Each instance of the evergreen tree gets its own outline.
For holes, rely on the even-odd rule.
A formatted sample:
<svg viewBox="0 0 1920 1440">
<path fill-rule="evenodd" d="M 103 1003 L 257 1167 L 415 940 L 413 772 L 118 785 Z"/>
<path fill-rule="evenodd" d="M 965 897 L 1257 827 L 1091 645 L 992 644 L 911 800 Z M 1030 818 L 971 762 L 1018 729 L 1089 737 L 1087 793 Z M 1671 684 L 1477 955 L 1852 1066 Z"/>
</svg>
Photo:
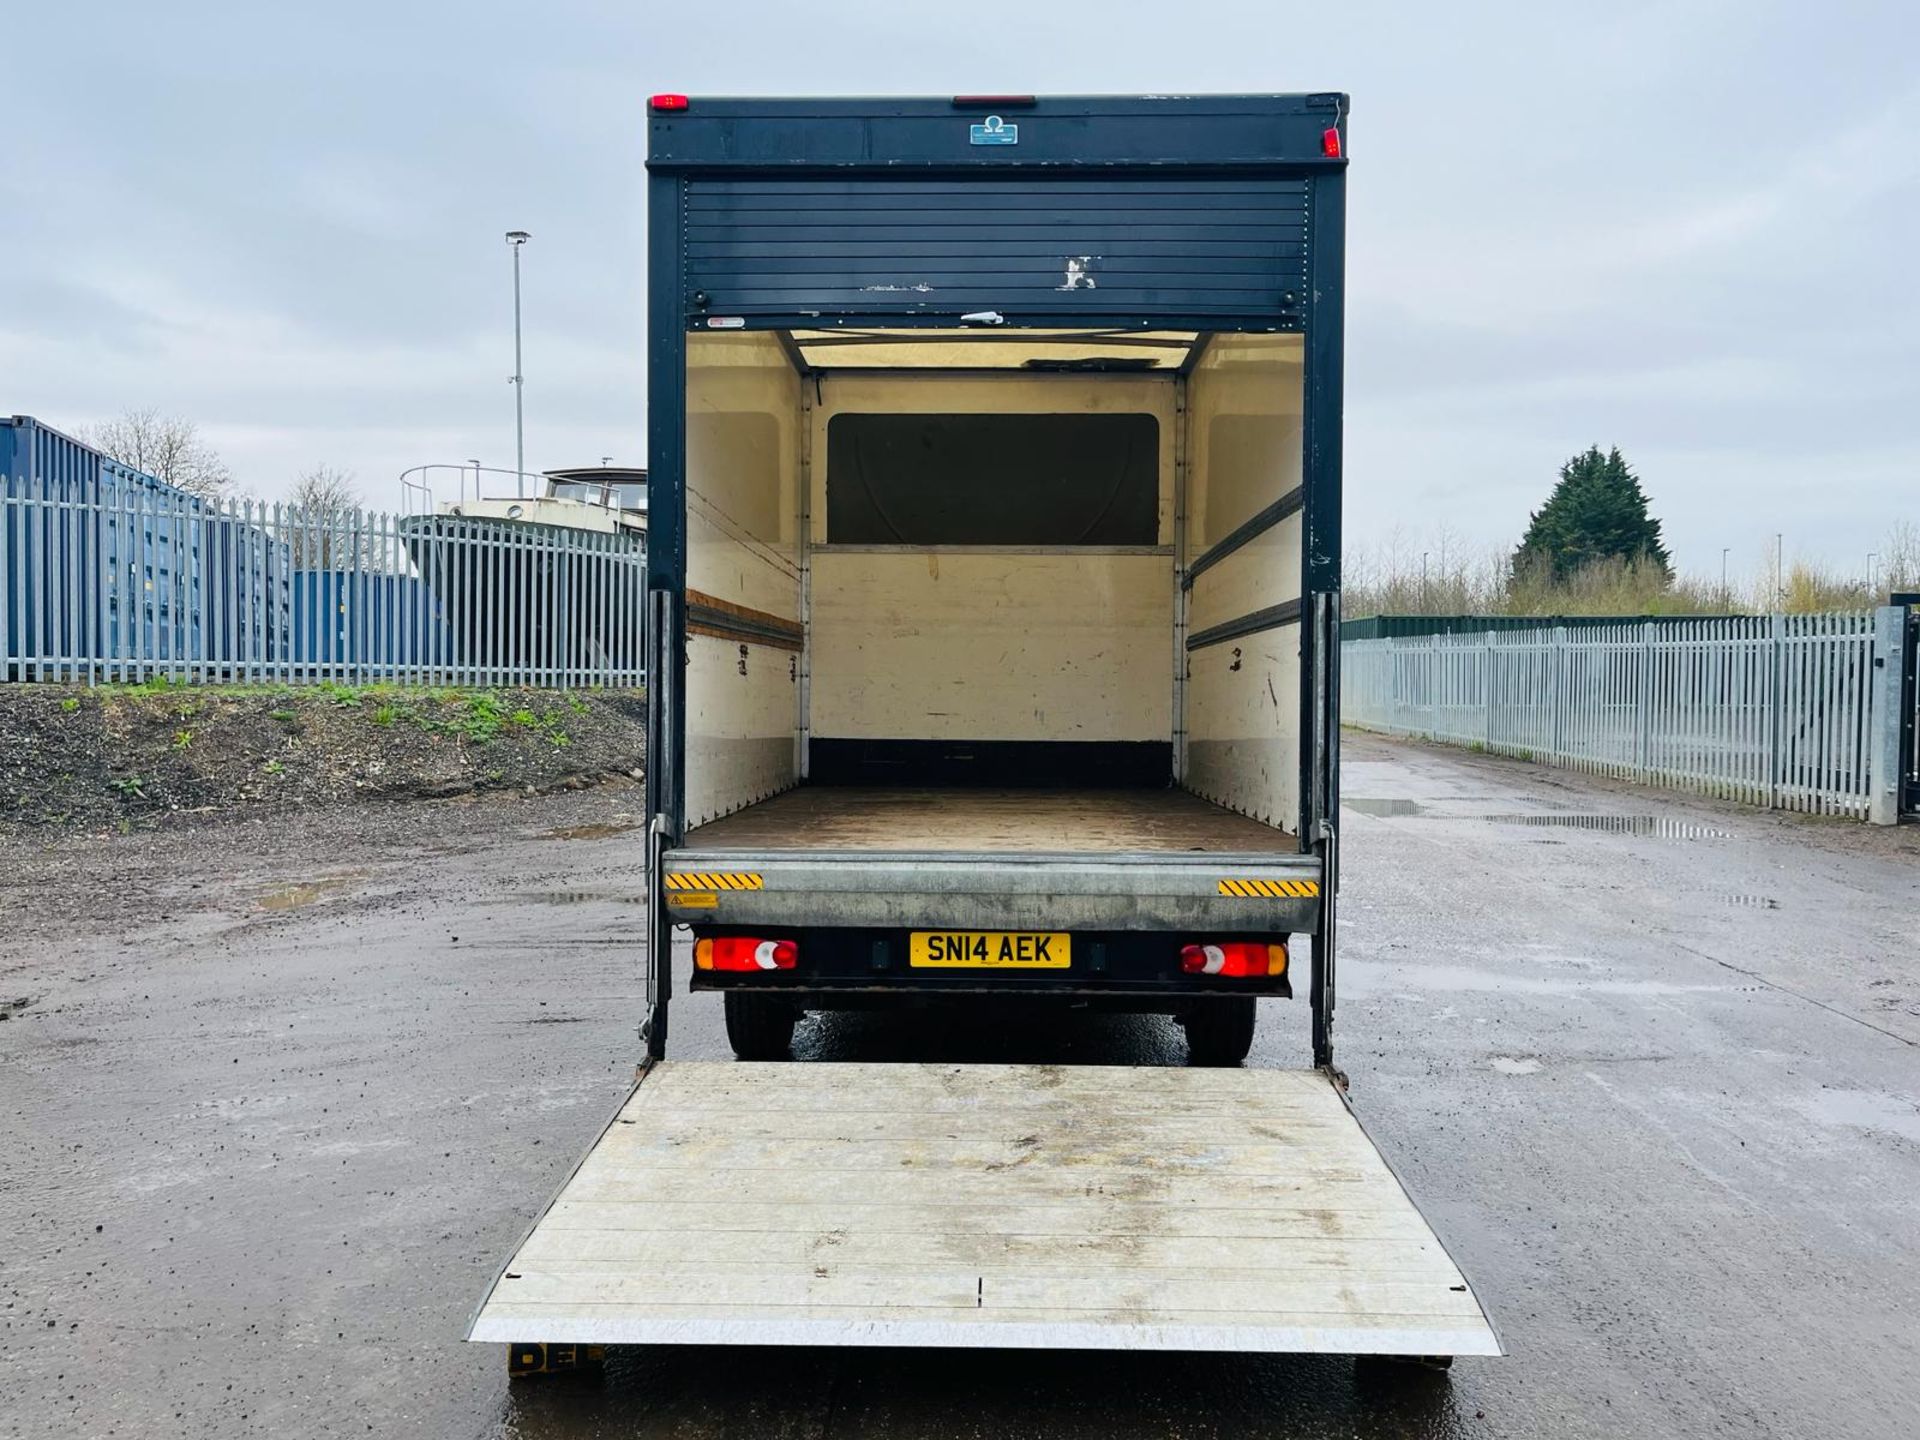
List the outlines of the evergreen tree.
<svg viewBox="0 0 1920 1440">
<path fill-rule="evenodd" d="M 1604 455 L 1597 445 L 1565 462 L 1555 487 L 1544 506 L 1530 516 L 1530 524 L 1513 560 L 1516 572 L 1546 570 L 1558 582 L 1597 562 L 1615 559 L 1634 565 L 1656 565 L 1664 575 L 1672 573 L 1668 553 L 1662 543 L 1660 522 L 1649 514 L 1647 497 L 1616 446 Z"/>
</svg>

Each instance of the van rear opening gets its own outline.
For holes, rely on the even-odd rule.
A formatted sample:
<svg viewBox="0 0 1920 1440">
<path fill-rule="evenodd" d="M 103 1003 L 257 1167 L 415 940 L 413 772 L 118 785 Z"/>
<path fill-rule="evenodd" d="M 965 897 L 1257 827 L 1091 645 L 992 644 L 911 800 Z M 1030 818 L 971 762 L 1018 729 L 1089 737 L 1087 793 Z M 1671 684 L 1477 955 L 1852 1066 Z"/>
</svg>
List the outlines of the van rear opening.
<svg viewBox="0 0 1920 1440">
<path fill-rule="evenodd" d="M 664 856 L 669 911 L 698 934 L 769 925 L 818 930 L 793 975 L 696 975 L 697 986 L 783 985 L 791 989 L 994 986 L 1007 977 L 914 974 L 913 937 L 937 928 L 1083 935 L 1070 974 L 1024 978 L 1090 992 L 1208 989 L 1178 970 L 1180 946 L 1222 934 L 1301 934 L 1317 929 L 1322 862 L 1301 840 L 1300 643 L 1303 345 L 1300 335 L 1138 330 L 896 328 L 695 332 L 687 342 L 686 833 Z M 1261 993 L 1289 992 L 1279 974 Z"/>
<path fill-rule="evenodd" d="M 734 331 L 688 337 L 686 826 L 690 831 L 796 785 L 1178 788 L 1259 823 L 1297 831 L 1301 767 L 1299 646 L 1302 342 L 1297 334 L 900 329 L 833 332 Z"/>
</svg>

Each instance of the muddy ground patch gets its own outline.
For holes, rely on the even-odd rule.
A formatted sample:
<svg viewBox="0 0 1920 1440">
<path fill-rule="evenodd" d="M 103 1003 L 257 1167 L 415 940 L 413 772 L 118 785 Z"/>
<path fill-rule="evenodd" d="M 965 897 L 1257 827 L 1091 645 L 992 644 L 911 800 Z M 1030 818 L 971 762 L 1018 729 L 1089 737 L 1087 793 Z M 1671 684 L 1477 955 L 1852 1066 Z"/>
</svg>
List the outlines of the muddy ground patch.
<svg viewBox="0 0 1920 1440">
<path fill-rule="evenodd" d="M 187 815 L 440 797 L 492 789 L 545 789 L 639 770 L 644 758 L 643 696 L 633 691 L 462 690 L 376 685 L 221 687 L 149 685 L 128 687 L 0 686 L 0 827 L 65 830 L 145 828 Z"/>
</svg>

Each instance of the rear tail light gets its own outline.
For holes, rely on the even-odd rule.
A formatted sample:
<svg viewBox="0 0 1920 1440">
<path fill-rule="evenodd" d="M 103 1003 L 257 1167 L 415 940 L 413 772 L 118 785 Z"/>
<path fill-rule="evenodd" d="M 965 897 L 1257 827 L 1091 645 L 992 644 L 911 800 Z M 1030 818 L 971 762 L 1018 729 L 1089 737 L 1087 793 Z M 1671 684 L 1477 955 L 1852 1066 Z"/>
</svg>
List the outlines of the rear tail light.
<svg viewBox="0 0 1920 1440">
<path fill-rule="evenodd" d="M 794 940 L 753 937 L 729 936 L 697 939 L 694 949 L 695 966 L 703 970 L 749 972 L 794 969 L 797 963 L 798 949 Z"/>
<path fill-rule="evenodd" d="M 664 93 L 651 96 L 649 102 L 650 109 L 655 112 L 679 112 L 688 110 L 690 102 L 688 96 L 681 94 Z"/>
<path fill-rule="evenodd" d="M 1342 145 L 1341 134 L 1337 128 L 1329 127 L 1324 130 L 1321 139 L 1322 153 L 1325 158 L 1341 158 L 1342 152 Z"/>
<path fill-rule="evenodd" d="M 1287 974 L 1288 950 L 1285 943 L 1251 942 L 1219 942 L 1184 945 L 1179 953 L 1182 973 L 1241 977 L 1256 976 L 1281 976 Z"/>
</svg>

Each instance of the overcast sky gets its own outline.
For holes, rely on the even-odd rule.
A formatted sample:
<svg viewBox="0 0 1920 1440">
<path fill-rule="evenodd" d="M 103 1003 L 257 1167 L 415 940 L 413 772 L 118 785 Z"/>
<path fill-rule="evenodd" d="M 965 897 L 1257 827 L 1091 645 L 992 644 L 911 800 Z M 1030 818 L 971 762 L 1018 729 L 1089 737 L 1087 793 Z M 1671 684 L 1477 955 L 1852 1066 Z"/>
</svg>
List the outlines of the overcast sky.
<svg viewBox="0 0 1920 1440">
<path fill-rule="evenodd" d="M 1643 478 L 1681 566 L 1717 573 L 1722 545 L 1749 571 L 1785 530 L 1788 552 L 1858 570 L 1894 521 L 1920 519 L 1920 12 L 1911 4 L 1752 0 L 1416 5 L 1207 0 L 579 3 L 202 4 L 74 0 L 9 8 L 0 96 L 0 408 L 71 429 L 141 405 L 195 419 L 254 494 L 274 496 L 316 462 L 353 470 L 369 502 L 395 504 L 400 470 L 434 460 L 512 464 L 510 272 L 502 231 L 525 227 L 528 468 L 644 460 L 643 98 L 657 90 L 737 94 L 1348 90 L 1352 92 L 1346 513 L 1352 536 L 1379 545 L 1397 525 L 1416 550 L 1444 526 L 1469 547 L 1512 543 L 1565 457 L 1591 443 L 1620 446 Z"/>
</svg>

